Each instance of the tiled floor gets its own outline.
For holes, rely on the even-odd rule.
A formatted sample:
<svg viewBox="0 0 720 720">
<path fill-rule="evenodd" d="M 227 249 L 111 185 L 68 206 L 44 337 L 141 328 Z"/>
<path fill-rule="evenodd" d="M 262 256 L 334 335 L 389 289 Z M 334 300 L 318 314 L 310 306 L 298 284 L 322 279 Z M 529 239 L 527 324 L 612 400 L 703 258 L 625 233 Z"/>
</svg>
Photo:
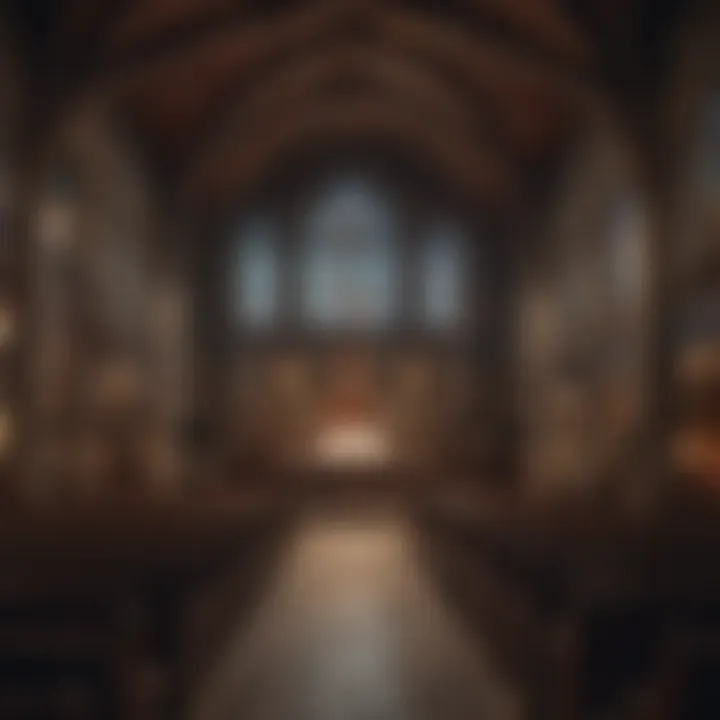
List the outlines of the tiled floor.
<svg viewBox="0 0 720 720">
<path fill-rule="evenodd" d="M 199 698 L 192 717 L 197 720 L 477 720 L 508 720 L 520 717 L 512 696 L 482 657 L 476 642 L 472 645 L 422 570 L 411 531 L 401 519 L 390 517 L 331 519 L 309 517 L 289 544 L 272 589 L 249 628 L 245 622 Z"/>
</svg>

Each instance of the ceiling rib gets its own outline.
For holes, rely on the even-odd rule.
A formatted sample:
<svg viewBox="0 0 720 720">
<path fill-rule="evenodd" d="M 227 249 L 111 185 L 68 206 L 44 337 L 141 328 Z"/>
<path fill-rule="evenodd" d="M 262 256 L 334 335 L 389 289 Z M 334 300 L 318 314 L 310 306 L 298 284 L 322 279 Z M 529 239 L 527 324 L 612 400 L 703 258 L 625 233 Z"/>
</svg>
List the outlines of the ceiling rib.
<svg viewBox="0 0 720 720">
<path fill-rule="evenodd" d="M 478 14 L 480 20 L 488 18 L 504 23 L 522 33 L 528 41 L 541 44 L 548 52 L 552 52 L 565 60 L 574 64 L 584 65 L 594 60 L 594 49 L 591 42 L 580 26 L 560 11 L 557 4 L 541 0 L 460 0 L 467 6 Z"/>
<path fill-rule="evenodd" d="M 250 137 L 262 147 L 272 140 L 276 116 L 294 116 L 300 107 L 306 134 L 313 135 L 317 127 L 326 127 L 338 136 L 371 134 L 399 141 L 398 126 L 407 127 L 414 149 L 435 154 L 470 186 L 490 188 L 489 174 L 498 173 L 500 187 L 516 177 L 519 163 L 533 163 L 549 151 L 560 128 L 580 105 L 595 103 L 598 96 L 592 75 L 593 49 L 568 16 L 543 0 L 454 0 L 439 10 L 427 4 L 384 0 L 318 0 L 297 3 L 274 10 L 243 0 L 214 0 L 203 8 L 184 1 L 178 13 L 160 12 L 135 0 L 119 0 L 97 10 L 86 56 L 98 55 L 88 68 L 79 68 L 69 105 L 88 95 L 115 101 L 137 119 L 139 129 L 153 139 L 159 154 L 182 173 L 181 184 L 225 153 L 256 152 L 243 138 Z M 307 103 L 309 98 L 319 98 L 332 116 L 326 124 Z M 117 27 L 132 27 L 140 16 L 141 33 L 117 32 Z M 283 129 L 277 144 L 283 147 L 292 130 Z M 463 153 L 451 149 L 464 143 L 474 151 Z M 144 13 L 161 19 L 143 24 Z M 353 121 L 346 108 L 363 112 Z M 469 160 L 481 162 L 486 164 L 468 167 Z"/>
<path fill-rule="evenodd" d="M 461 25 L 433 22 L 420 13 L 382 6 L 371 9 L 373 30 L 385 40 L 409 51 L 426 53 L 440 62 L 449 64 L 476 85 L 501 96 L 509 92 L 526 93 L 532 97 L 539 93 L 577 98 L 592 92 L 592 79 L 590 75 L 530 56 L 519 47 L 488 37 L 479 37 Z"/>
<path fill-rule="evenodd" d="M 324 87 L 336 88 L 339 93 L 355 84 L 373 84 L 398 98 L 403 98 L 416 106 L 419 113 L 426 118 L 441 117 L 447 119 L 446 123 L 471 133 L 481 126 L 487 134 L 495 131 L 479 118 L 474 104 L 436 77 L 432 71 L 427 71 L 398 54 L 386 51 L 379 52 L 367 47 L 331 47 L 309 56 L 293 66 L 284 68 L 268 77 L 262 76 L 253 83 L 252 87 L 238 89 L 228 97 L 223 108 L 209 115 L 211 121 L 200 131 L 195 148 L 188 153 L 191 164 L 212 150 L 232 140 L 239 127 L 251 118 L 258 118 L 260 123 L 303 103 L 306 97 Z"/>
<path fill-rule="evenodd" d="M 504 87 L 518 91 L 532 87 L 534 91 L 574 92 L 588 80 L 546 58 L 529 55 L 517 43 L 510 43 L 445 22 L 439 23 L 421 13 L 375 3 L 347 6 L 334 0 L 320 0 L 277 17 L 249 21 L 247 8 L 244 3 L 210 13 L 201 21 L 173 27 L 133 47 L 113 53 L 97 62 L 92 77 L 95 85 L 111 85 L 119 89 L 139 76 L 164 68 L 171 72 L 175 63 L 190 60 L 196 53 L 210 51 L 214 44 L 229 39 L 247 48 L 246 56 L 250 62 L 256 55 L 266 55 L 303 40 L 310 41 L 321 32 L 335 26 L 355 28 L 367 25 L 373 33 L 408 48 L 435 56 L 462 68 L 488 87 L 490 83 L 498 90 Z"/>
<path fill-rule="evenodd" d="M 484 199 L 503 203 L 513 196 L 518 186 L 516 172 L 482 138 L 462 136 L 453 128 L 438 127 L 423 120 L 405 106 L 372 94 L 367 97 L 356 97 L 346 101 L 308 99 L 304 107 L 282 114 L 271 123 L 265 122 L 259 127 L 245 128 L 233 147 L 204 158 L 203 163 L 184 178 L 184 191 L 206 197 L 229 192 L 241 192 L 246 182 L 253 181 L 285 154 L 290 153 L 315 139 L 324 140 L 331 138 L 349 140 L 365 138 L 376 139 L 410 149 L 416 154 L 430 159 L 465 192 Z"/>
<path fill-rule="evenodd" d="M 178 63 L 188 63 L 191 67 L 193 60 L 212 51 L 218 43 L 232 42 L 244 51 L 240 54 L 249 62 L 305 40 L 309 41 L 337 21 L 339 14 L 338 6 L 327 0 L 322 0 L 316 4 L 305 6 L 281 16 L 253 19 L 244 4 L 229 7 L 208 15 L 203 20 L 172 27 L 126 49 L 112 52 L 100 58 L 91 74 L 80 80 L 85 88 L 98 88 L 106 92 L 120 92 L 129 86 L 159 71 L 167 71 L 171 74 L 178 70 Z"/>
</svg>

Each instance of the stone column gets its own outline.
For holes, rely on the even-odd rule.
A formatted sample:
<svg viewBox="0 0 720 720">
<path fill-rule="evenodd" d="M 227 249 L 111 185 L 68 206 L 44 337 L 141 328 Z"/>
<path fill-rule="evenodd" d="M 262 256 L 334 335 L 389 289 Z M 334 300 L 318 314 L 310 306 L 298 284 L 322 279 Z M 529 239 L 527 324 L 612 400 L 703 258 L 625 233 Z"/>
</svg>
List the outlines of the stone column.
<svg viewBox="0 0 720 720">
<path fill-rule="evenodd" d="M 192 337 L 191 324 L 191 311 L 187 270 L 188 228 L 179 215 L 166 210 L 158 226 L 157 255 L 149 279 L 152 310 L 150 319 L 149 338 L 151 346 L 150 391 L 155 393 L 155 434 L 150 451 L 152 482 L 160 488 L 175 489 L 183 482 L 185 457 L 182 433 L 184 419 L 187 415 L 189 403 L 189 380 L 192 371 L 191 362 Z"/>
<path fill-rule="evenodd" d="M 674 369 L 676 348 L 674 337 L 676 329 L 675 317 L 676 309 L 673 246 L 678 240 L 674 235 L 674 173 L 672 156 L 667 140 L 661 131 L 660 108 L 653 105 L 641 112 L 631 105 L 625 108 L 625 116 L 633 145 L 640 183 L 646 204 L 648 223 L 648 261 L 646 310 L 646 386 L 643 395 L 642 429 L 638 460 L 640 474 L 645 477 L 635 485 L 643 498 L 654 496 L 657 490 L 667 486 L 671 472 L 669 461 L 669 451 L 676 400 Z"/>
</svg>

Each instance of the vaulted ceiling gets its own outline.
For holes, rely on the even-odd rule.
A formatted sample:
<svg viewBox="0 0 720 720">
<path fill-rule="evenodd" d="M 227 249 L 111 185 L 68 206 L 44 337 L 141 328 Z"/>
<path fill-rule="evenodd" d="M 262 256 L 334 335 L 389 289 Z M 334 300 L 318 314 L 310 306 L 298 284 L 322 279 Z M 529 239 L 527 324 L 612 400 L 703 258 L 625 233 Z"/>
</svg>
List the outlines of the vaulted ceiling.
<svg viewBox="0 0 720 720">
<path fill-rule="evenodd" d="M 296 150 L 338 141 L 368 140 L 400 148 L 424 160 L 481 201 L 501 205 L 514 197 L 530 169 L 553 154 L 575 124 L 578 104 L 598 89 L 610 54 L 629 52 L 643 0 L 448 0 L 444 2 L 396 0 L 62 0 L 21 1 L 15 11 L 50 71 L 43 76 L 58 96 L 76 99 L 90 93 L 110 99 L 157 161 L 168 169 L 180 188 L 203 201 L 223 202 Z"/>
</svg>

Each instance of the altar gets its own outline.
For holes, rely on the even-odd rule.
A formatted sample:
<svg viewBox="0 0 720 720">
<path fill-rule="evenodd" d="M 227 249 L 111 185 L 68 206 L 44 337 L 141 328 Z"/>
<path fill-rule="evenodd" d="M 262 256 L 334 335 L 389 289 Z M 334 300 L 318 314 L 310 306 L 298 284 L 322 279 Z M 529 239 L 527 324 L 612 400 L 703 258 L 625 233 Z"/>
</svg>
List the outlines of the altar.
<svg viewBox="0 0 720 720">
<path fill-rule="evenodd" d="M 328 361 L 318 399 L 317 423 L 314 440 L 311 445 L 312 464 L 335 469 L 352 468 L 383 467 L 390 463 L 394 454 L 392 431 L 387 415 L 387 401 L 382 392 L 379 362 L 369 353 L 338 350 Z"/>
</svg>

